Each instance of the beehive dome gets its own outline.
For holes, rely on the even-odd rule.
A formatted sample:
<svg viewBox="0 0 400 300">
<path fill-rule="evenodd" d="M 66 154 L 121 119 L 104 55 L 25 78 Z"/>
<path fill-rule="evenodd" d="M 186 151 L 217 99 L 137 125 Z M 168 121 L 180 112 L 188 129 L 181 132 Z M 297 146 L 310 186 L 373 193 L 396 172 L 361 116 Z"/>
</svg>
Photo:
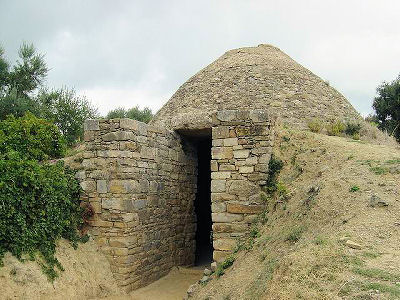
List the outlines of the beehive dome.
<svg viewBox="0 0 400 300">
<path fill-rule="evenodd" d="M 224 109 L 265 109 L 277 117 L 283 122 L 291 125 L 304 127 L 308 120 L 315 118 L 323 120 L 335 119 L 348 120 L 360 119 L 360 116 L 345 97 L 316 75 L 296 62 L 276 47 L 269 45 L 260 45 L 256 47 L 250 47 L 231 50 L 197 73 L 181 86 L 171 98 L 157 113 L 151 123 L 156 126 L 164 126 L 171 129 L 199 129 L 211 127 L 211 116 L 213 112 Z"/>
</svg>

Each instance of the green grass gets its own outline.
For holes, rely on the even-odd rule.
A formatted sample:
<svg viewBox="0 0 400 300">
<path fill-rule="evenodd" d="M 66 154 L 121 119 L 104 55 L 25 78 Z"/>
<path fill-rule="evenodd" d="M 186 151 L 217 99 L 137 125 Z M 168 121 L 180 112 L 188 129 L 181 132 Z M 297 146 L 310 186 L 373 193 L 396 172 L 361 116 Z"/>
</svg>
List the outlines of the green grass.
<svg viewBox="0 0 400 300">
<path fill-rule="evenodd" d="M 381 283 L 375 282 L 369 282 L 371 283 L 366 283 L 362 284 L 362 290 L 366 291 L 373 290 L 378 290 L 383 293 L 387 293 L 396 298 L 392 298 L 394 299 L 399 299 L 400 295 L 400 289 L 399 287 Z"/>
<path fill-rule="evenodd" d="M 396 281 L 400 281 L 400 274 L 394 274 L 387 271 L 381 269 L 371 268 L 355 268 L 354 267 L 353 272 L 359 275 L 371 278 L 378 279 L 395 282 Z"/>
<path fill-rule="evenodd" d="M 235 260 L 235 258 L 233 255 L 229 255 L 223 262 L 219 264 L 217 268 L 215 273 L 218 278 L 224 274 L 225 274 L 225 270 L 232 266 Z"/>
<path fill-rule="evenodd" d="M 362 255 L 367 258 L 374 258 L 372 259 L 379 257 L 380 255 L 379 253 L 373 252 L 364 252 Z"/>
<path fill-rule="evenodd" d="M 356 192 L 360 190 L 360 187 L 356 185 L 352 186 L 349 190 L 351 192 Z"/>
<path fill-rule="evenodd" d="M 370 171 L 376 174 L 377 175 L 381 175 L 385 174 L 389 172 L 388 168 L 380 166 L 374 166 L 376 167 L 372 167 L 371 166 Z"/>
<path fill-rule="evenodd" d="M 303 226 L 297 226 L 293 228 L 292 228 L 287 235 L 285 239 L 285 241 L 288 241 L 294 243 L 298 242 L 300 239 L 305 230 L 305 227 Z"/>
</svg>

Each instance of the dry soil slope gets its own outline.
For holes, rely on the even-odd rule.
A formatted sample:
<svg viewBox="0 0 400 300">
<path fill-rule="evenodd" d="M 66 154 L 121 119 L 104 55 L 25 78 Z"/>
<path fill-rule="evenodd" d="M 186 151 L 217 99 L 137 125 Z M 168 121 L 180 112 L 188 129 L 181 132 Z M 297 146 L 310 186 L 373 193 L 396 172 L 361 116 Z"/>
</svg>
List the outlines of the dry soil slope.
<svg viewBox="0 0 400 300">
<path fill-rule="evenodd" d="M 100 298 L 112 295 L 119 293 L 116 283 L 112 276 L 109 263 L 92 240 L 84 244 L 80 244 L 76 250 L 72 247 L 70 243 L 64 240 L 59 240 L 56 255 L 65 270 L 53 283 L 49 282 L 41 270 L 37 262 L 26 261 L 25 263 L 19 261 L 8 252 L 4 260 L 4 266 L 0 268 L 0 299 L 77 299 Z"/>
<path fill-rule="evenodd" d="M 213 279 L 195 292 L 194 299 L 400 299 L 400 151 L 398 147 L 369 144 L 339 137 L 333 137 L 305 132 L 285 130 L 281 132 L 280 142 L 276 144 L 276 153 L 286 162 L 280 178 L 289 191 L 288 198 L 270 200 L 267 224 L 257 224 L 261 236 L 255 239 L 252 249 L 238 251 L 235 263 L 222 277 Z M 353 249 L 345 244 L 348 240 L 361 244 L 361 249 Z M 381 199 L 382 203 L 370 201 L 374 194 Z"/>
</svg>

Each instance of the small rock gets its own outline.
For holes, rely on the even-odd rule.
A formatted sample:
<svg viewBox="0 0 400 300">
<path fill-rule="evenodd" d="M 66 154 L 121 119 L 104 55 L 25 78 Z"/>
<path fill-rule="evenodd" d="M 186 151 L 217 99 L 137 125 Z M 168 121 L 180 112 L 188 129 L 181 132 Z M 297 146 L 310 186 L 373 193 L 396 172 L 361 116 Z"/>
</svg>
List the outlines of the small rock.
<svg viewBox="0 0 400 300">
<path fill-rule="evenodd" d="M 210 276 L 212 273 L 212 271 L 206 268 L 204 270 L 204 275 L 206 276 Z"/>
<path fill-rule="evenodd" d="M 347 246 L 353 249 L 358 249 L 358 250 L 362 248 L 363 247 L 359 244 L 353 241 L 349 240 L 347 240 L 345 244 Z"/>
<path fill-rule="evenodd" d="M 196 289 L 198 285 L 197 284 L 193 284 L 188 288 L 187 293 L 187 295 L 190 296 L 193 294 Z"/>
<path fill-rule="evenodd" d="M 374 195 L 371 195 L 369 205 L 372 207 L 384 207 L 389 205 L 388 202 L 387 202 L 383 200 L 378 196 L 376 194 L 372 194 Z"/>
<path fill-rule="evenodd" d="M 201 283 L 205 283 L 209 281 L 210 277 L 209 279 L 209 276 L 203 276 L 200 281 Z"/>
<path fill-rule="evenodd" d="M 217 262 L 212 262 L 210 268 L 211 266 L 211 271 L 214 272 L 216 271 L 217 267 Z"/>
</svg>

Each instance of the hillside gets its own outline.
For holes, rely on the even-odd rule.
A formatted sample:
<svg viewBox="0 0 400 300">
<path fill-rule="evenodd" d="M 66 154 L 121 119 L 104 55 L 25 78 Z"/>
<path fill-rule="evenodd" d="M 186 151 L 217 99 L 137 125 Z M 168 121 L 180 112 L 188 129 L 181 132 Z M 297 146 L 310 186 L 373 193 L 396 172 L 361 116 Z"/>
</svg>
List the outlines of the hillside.
<svg viewBox="0 0 400 300">
<path fill-rule="evenodd" d="M 1 288 L 0 299 L 77 299 L 100 298 L 116 294 L 120 292 L 112 275 L 109 263 L 106 259 L 100 252 L 93 240 L 79 245 L 76 251 L 69 242 L 61 239 L 58 243 L 56 256 L 65 270 L 60 275 L 52 284 L 42 271 L 38 263 L 33 261 L 27 261 L 23 262 L 19 261 L 8 252 L 4 259 L 4 266 L 0 268 L 0 286 Z"/>
<path fill-rule="evenodd" d="M 284 167 L 280 175 L 280 197 L 269 200 L 265 222 L 255 221 L 252 233 L 255 238 L 238 247 L 233 266 L 225 270 L 225 274 L 218 278 L 214 274 L 212 280 L 198 287 L 192 295 L 193 299 L 400 299 L 400 151 L 398 146 L 375 145 L 340 137 L 334 137 L 302 131 L 285 130 L 281 131 L 275 147 L 275 154 L 284 161 Z"/>
</svg>

